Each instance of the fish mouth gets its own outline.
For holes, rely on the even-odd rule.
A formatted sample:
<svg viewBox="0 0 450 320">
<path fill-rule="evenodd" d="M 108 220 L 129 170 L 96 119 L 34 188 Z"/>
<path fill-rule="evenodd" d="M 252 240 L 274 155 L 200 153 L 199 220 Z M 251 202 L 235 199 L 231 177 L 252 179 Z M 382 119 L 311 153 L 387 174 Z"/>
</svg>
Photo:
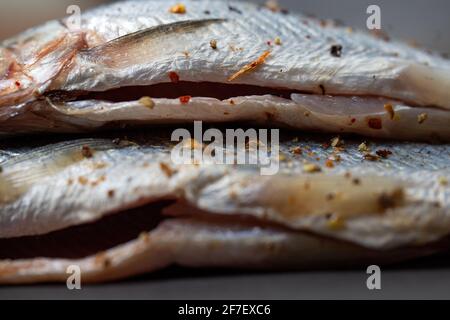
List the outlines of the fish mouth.
<svg viewBox="0 0 450 320">
<path fill-rule="evenodd" d="M 224 100 L 238 97 L 253 96 L 272 95 L 286 99 L 290 99 L 292 94 L 314 94 L 310 91 L 306 91 L 294 90 L 286 88 L 272 88 L 255 85 L 239 84 L 230 84 L 214 82 L 198 82 L 180 81 L 176 83 L 162 83 L 145 86 L 129 86 L 111 89 L 106 91 L 94 92 L 67 92 L 61 91 L 51 92 L 46 96 L 56 101 L 76 101 L 93 100 L 113 102 L 125 102 L 136 101 L 145 96 L 153 98 L 172 99 L 176 99 L 187 96 L 192 97 L 201 97 L 214 98 L 220 100 Z"/>
<path fill-rule="evenodd" d="M 232 217 L 217 214 L 212 216 L 197 210 L 189 214 L 183 213 L 181 216 L 165 210 L 177 202 L 173 200 L 160 200 L 120 211 L 114 214 L 104 216 L 93 222 L 77 225 L 54 231 L 42 235 L 24 236 L 0 239 L 0 260 L 19 260 L 43 258 L 56 259 L 80 259 L 97 254 L 130 242 L 156 229 L 162 222 L 180 217 L 214 224 L 219 226 L 223 226 L 236 224 L 242 227 L 250 229 L 257 227 L 262 228 L 268 228 L 281 231 L 303 233 L 277 223 L 243 215 L 236 215 Z"/>
<path fill-rule="evenodd" d="M 324 86 L 321 93 L 255 85 L 206 82 L 177 81 L 143 86 L 126 86 L 99 92 L 63 91 L 54 91 L 47 94 L 44 103 L 48 103 L 47 109 L 38 104 L 32 114 L 40 119 L 33 118 L 33 126 L 44 127 L 48 131 L 53 126 L 55 130 L 80 131 L 122 125 L 184 124 L 199 120 L 210 123 L 244 123 L 258 126 L 265 125 L 304 131 L 336 133 L 349 133 L 372 137 L 415 141 L 450 142 L 450 111 L 432 107 L 423 107 L 384 97 L 365 95 L 354 96 L 342 94 L 338 95 L 328 95 Z M 21 124 L 16 120 L 14 128 Z"/>
<path fill-rule="evenodd" d="M 276 232 L 314 238 L 320 242 L 334 242 L 337 246 L 341 246 L 358 251 L 363 251 L 366 259 L 372 259 L 376 257 L 389 258 L 383 262 L 390 264 L 409 259 L 427 255 L 440 249 L 450 240 L 448 239 L 422 246 L 404 247 L 403 253 L 408 252 L 407 255 L 396 257 L 397 249 L 379 250 L 362 246 L 349 241 L 328 236 L 316 234 L 305 230 L 297 230 L 278 223 L 238 214 L 232 216 L 216 214 L 212 216 L 200 210 L 194 211 L 190 214 L 184 213 L 180 215 L 174 214 L 166 209 L 178 203 L 174 200 L 160 200 L 129 209 L 125 209 L 114 214 L 105 216 L 95 221 L 69 227 L 42 235 L 7 238 L 0 239 L 0 261 L 29 261 L 37 259 L 45 259 L 67 261 L 79 261 L 88 257 L 101 257 L 110 250 L 132 243 L 143 238 L 147 238 L 163 224 L 172 221 L 192 221 L 200 224 L 204 223 L 226 230 L 235 226 L 250 231 L 254 229 L 271 230 Z M 341 262 L 335 266 L 339 267 L 346 267 L 357 266 L 364 261 L 356 259 L 355 262 Z"/>
<path fill-rule="evenodd" d="M 42 257 L 49 258 L 58 258 L 77 259 L 98 253 L 135 239 L 143 232 L 147 232 L 153 230 L 164 218 L 161 213 L 162 208 L 166 206 L 168 202 L 161 201 L 161 202 L 121 211 L 119 213 L 106 216 L 94 222 L 74 226 L 42 235 L 34 236 L 26 236 L 0 239 L 0 260 L 15 259 L 30 259 Z"/>
</svg>

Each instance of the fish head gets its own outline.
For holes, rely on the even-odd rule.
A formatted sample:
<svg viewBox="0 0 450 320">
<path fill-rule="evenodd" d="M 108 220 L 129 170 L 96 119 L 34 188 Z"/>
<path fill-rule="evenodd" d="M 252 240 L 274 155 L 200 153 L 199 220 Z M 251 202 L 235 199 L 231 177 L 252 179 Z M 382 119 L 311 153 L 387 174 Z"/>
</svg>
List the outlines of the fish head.
<svg viewBox="0 0 450 320">
<path fill-rule="evenodd" d="M 70 64 L 74 57 L 82 48 L 86 46 L 85 37 L 82 32 L 68 32 L 64 28 L 64 31 L 52 32 L 52 36 L 48 37 L 42 36 L 41 32 L 36 31 L 37 34 L 28 35 L 24 35 L 8 42 L 3 43 L 0 47 L 0 107 L 11 106 L 33 101 L 39 99 L 44 92 L 53 86 L 57 86 L 56 83 Z"/>
</svg>

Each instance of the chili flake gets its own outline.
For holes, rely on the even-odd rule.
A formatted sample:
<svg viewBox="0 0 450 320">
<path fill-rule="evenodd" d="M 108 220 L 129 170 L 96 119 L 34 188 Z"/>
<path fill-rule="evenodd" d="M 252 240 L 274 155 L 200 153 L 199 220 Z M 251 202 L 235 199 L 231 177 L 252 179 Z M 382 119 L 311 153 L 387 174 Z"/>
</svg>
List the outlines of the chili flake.
<svg viewBox="0 0 450 320">
<path fill-rule="evenodd" d="M 217 41 L 213 39 L 213 40 L 210 41 L 210 47 L 215 50 L 217 49 Z"/>
<path fill-rule="evenodd" d="M 327 159 L 325 162 L 325 166 L 329 168 L 333 168 L 334 167 L 334 163 L 331 159 Z"/>
<path fill-rule="evenodd" d="M 175 72 L 169 72 L 169 77 L 172 83 L 178 83 L 179 81 L 179 75 Z"/>
<path fill-rule="evenodd" d="M 280 37 L 276 37 L 274 41 L 275 44 L 277 45 L 281 45 L 282 43 Z"/>
<path fill-rule="evenodd" d="M 169 167 L 166 163 L 162 162 L 160 164 L 160 168 L 164 173 L 167 177 L 171 177 L 172 176 L 174 172 L 173 172 L 172 168 Z"/>
<path fill-rule="evenodd" d="M 169 10 L 169 12 L 176 14 L 185 14 L 186 12 L 186 8 L 184 4 L 179 3 L 172 6 Z"/>
<path fill-rule="evenodd" d="M 228 80 L 230 82 L 234 80 L 240 76 L 254 69 L 258 66 L 264 63 L 266 59 L 270 54 L 272 52 L 268 51 L 265 51 L 259 58 L 243 67 L 243 68 L 231 76 Z"/>
<path fill-rule="evenodd" d="M 182 96 L 180 97 L 179 98 L 179 99 L 182 104 L 186 104 L 189 103 L 190 99 L 191 101 L 191 96 Z"/>
<path fill-rule="evenodd" d="M 294 154 L 301 155 L 303 152 L 301 148 L 302 147 L 298 147 L 298 146 L 292 149 L 291 150 L 292 153 Z"/>
</svg>

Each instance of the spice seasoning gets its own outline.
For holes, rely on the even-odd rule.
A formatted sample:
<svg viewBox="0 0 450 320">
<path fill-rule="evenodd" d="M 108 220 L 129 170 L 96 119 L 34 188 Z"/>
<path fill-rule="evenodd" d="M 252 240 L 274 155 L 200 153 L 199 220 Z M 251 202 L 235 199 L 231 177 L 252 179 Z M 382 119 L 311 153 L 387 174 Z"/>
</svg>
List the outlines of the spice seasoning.
<svg viewBox="0 0 450 320">
<path fill-rule="evenodd" d="M 231 76 L 228 80 L 230 82 L 234 80 L 240 76 L 254 69 L 258 66 L 262 64 L 263 64 L 266 59 L 270 54 L 270 51 L 265 51 L 259 58 L 243 67 L 243 68 Z"/>
</svg>

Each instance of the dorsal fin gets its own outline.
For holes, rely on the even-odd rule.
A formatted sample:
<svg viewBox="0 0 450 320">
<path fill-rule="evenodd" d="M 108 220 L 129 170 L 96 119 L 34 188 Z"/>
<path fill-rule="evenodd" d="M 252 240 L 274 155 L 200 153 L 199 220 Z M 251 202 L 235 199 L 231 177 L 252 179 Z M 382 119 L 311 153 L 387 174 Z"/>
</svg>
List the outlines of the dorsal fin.
<svg viewBox="0 0 450 320">
<path fill-rule="evenodd" d="M 110 67 L 118 67 L 122 65 L 130 66 L 134 63 L 142 62 L 143 59 L 147 60 L 153 54 L 161 54 L 164 50 L 173 49 L 177 49 L 182 50 L 179 38 L 193 33 L 212 24 L 227 21 L 223 19 L 205 19 L 201 20 L 190 20 L 155 26 L 142 30 L 117 38 L 99 46 L 84 50 L 80 52 L 83 57 L 91 61 L 105 64 Z"/>
</svg>

